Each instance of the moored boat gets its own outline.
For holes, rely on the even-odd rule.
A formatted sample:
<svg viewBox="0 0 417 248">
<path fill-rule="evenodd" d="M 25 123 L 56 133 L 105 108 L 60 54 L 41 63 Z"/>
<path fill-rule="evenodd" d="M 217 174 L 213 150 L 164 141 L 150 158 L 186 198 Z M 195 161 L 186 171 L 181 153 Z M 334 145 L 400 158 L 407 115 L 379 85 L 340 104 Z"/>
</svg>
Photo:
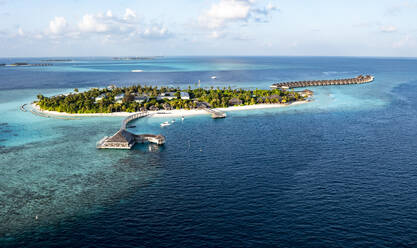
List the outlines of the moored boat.
<svg viewBox="0 0 417 248">
<path fill-rule="evenodd" d="M 159 125 L 162 127 L 172 125 L 167 121 L 162 123 Z"/>
</svg>

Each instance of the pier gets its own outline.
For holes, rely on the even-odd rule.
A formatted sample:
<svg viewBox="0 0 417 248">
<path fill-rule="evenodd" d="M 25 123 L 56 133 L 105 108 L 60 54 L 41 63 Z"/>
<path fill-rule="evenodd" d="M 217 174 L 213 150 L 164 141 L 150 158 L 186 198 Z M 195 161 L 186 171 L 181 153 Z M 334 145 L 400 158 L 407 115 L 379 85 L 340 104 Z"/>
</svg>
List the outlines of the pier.
<svg viewBox="0 0 417 248">
<path fill-rule="evenodd" d="M 276 83 L 271 85 L 270 87 L 273 88 L 277 88 L 286 89 L 303 87 L 318 86 L 340 85 L 362 84 L 371 82 L 374 80 L 374 76 L 368 75 L 365 76 L 361 75 L 360 76 L 353 78 L 342 79 L 326 80 L 304 81 L 286 82 Z"/>
<path fill-rule="evenodd" d="M 204 102 L 197 102 L 197 106 L 198 108 L 203 110 L 210 114 L 213 119 L 217 119 L 226 118 L 226 113 L 223 112 L 219 110 L 211 108 L 209 104 Z"/>
<path fill-rule="evenodd" d="M 107 136 L 100 140 L 95 146 L 99 149 L 130 149 L 137 143 L 144 143 L 148 142 L 150 143 L 154 143 L 158 145 L 163 145 L 165 142 L 165 138 L 163 135 L 145 134 L 134 134 L 126 130 L 128 123 L 136 119 L 145 117 L 150 115 L 145 110 L 144 112 L 140 112 L 129 116 L 123 120 L 120 130 L 113 135 L 109 137 Z"/>
</svg>

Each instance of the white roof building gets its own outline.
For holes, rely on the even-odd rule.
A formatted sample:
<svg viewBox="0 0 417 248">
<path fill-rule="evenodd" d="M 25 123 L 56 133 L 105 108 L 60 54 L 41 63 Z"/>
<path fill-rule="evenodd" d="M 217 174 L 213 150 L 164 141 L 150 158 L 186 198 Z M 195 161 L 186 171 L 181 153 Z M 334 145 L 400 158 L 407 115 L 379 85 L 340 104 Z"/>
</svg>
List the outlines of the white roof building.
<svg viewBox="0 0 417 248">
<path fill-rule="evenodd" d="M 143 103 L 147 101 L 148 99 L 148 97 L 143 95 L 135 95 L 133 100 L 138 103 Z"/>
<path fill-rule="evenodd" d="M 120 95 L 116 95 L 114 98 L 117 104 L 118 103 L 122 103 L 122 101 L 125 95 L 123 94 L 118 94 Z"/>
<path fill-rule="evenodd" d="M 157 98 L 157 100 L 167 99 L 168 100 L 176 99 L 177 97 L 176 95 L 175 97 L 175 92 L 164 92 L 166 93 L 161 93 Z"/>
<path fill-rule="evenodd" d="M 104 93 L 95 98 L 95 102 L 97 103 L 97 102 L 102 100 L 107 97 L 106 96 Z"/>
<path fill-rule="evenodd" d="M 112 90 L 116 88 L 116 86 L 114 85 L 110 85 L 106 88 L 109 90 Z"/>
<path fill-rule="evenodd" d="M 185 100 L 189 100 L 190 98 L 189 93 L 187 92 L 180 92 L 180 98 Z"/>
</svg>

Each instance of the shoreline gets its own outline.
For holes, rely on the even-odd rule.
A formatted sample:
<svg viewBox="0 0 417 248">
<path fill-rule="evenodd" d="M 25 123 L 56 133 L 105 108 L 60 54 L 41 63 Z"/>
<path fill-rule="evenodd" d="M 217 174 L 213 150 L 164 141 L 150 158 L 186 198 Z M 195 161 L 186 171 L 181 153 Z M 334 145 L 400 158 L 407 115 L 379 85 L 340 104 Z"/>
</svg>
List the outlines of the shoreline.
<svg viewBox="0 0 417 248">
<path fill-rule="evenodd" d="M 31 103 L 32 108 L 36 111 L 45 115 L 53 116 L 57 117 L 61 116 L 62 117 L 126 117 L 139 112 L 124 112 L 102 113 L 80 114 L 74 114 L 62 112 L 43 110 L 35 103 Z M 261 109 L 277 108 L 286 107 L 302 104 L 310 102 L 308 99 L 304 101 L 300 101 L 294 102 L 290 104 L 260 104 L 240 106 L 235 106 L 224 108 L 215 108 L 215 109 L 223 112 L 236 111 L 241 111 Z M 188 110 L 184 109 L 176 110 L 169 110 L 147 111 L 150 113 L 150 117 L 180 117 L 184 116 L 205 115 L 209 115 L 205 110 L 197 109 Z"/>
</svg>

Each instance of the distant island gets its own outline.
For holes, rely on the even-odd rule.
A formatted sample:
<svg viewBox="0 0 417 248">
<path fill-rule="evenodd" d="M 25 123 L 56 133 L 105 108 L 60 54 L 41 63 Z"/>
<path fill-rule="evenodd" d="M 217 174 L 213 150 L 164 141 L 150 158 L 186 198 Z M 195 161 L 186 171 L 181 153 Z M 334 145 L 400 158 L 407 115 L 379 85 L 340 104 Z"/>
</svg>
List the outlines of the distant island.
<svg viewBox="0 0 417 248">
<path fill-rule="evenodd" d="M 314 92 L 307 90 L 297 92 L 278 89 L 264 90 L 252 90 L 224 88 L 212 88 L 208 89 L 200 88 L 182 90 L 179 88 L 146 86 L 138 85 L 127 87 L 117 87 L 113 85 L 102 89 L 94 88 L 84 92 L 78 92 L 78 88 L 72 93 L 46 97 L 41 94 L 37 96 L 38 100 L 35 104 L 39 107 L 40 110 L 74 114 L 85 114 L 106 113 L 152 111 L 165 110 L 191 110 L 200 108 L 202 103 L 205 107 L 215 108 L 226 108 L 234 106 L 245 106 L 263 104 L 287 104 L 304 101 Z"/>
<path fill-rule="evenodd" d="M 41 63 L 33 64 L 25 62 L 15 62 L 17 63 L 9 64 L 1 64 L 4 66 L 18 67 L 21 66 L 36 66 L 34 67 L 43 66 L 52 66 L 52 64 L 46 63 Z"/>
<path fill-rule="evenodd" d="M 114 57 L 111 59 L 116 60 L 151 60 L 159 58 L 162 58 L 162 56 L 151 56 L 147 57 Z"/>
<path fill-rule="evenodd" d="M 68 59 L 45 59 L 40 61 L 49 62 L 70 62 L 74 60 Z"/>
</svg>

